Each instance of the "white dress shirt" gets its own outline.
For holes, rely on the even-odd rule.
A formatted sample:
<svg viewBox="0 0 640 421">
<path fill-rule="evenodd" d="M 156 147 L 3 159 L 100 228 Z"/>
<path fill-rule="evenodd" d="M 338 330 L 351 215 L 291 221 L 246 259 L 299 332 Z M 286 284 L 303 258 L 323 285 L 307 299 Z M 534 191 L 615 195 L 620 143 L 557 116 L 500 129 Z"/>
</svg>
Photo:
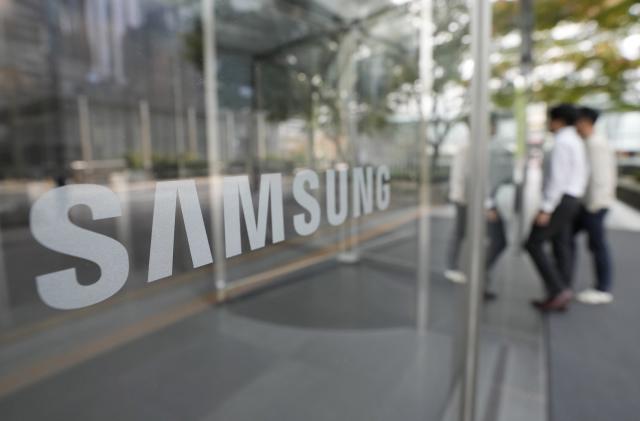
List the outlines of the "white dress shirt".
<svg viewBox="0 0 640 421">
<path fill-rule="evenodd" d="M 593 135 L 586 141 L 588 157 L 591 170 L 587 189 L 584 202 L 586 207 L 589 212 L 597 212 L 603 209 L 609 208 L 615 200 L 617 181 L 617 166 L 615 153 L 605 138 L 597 135 Z"/>
<path fill-rule="evenodd" d="M 579 136 L 574 127 L 570 126 L 558 130 L 555 135 L 555 143 L 550 155 L 550 161 L 549 172 L 546 177 L 543 194 L 542 211 L 552 213 L 558 205 L 565 194 L 577 198 L 582 198 L 585 193 L 588 181 L 589 171 L 586 149 L 584 142 Z"/>
</svg>

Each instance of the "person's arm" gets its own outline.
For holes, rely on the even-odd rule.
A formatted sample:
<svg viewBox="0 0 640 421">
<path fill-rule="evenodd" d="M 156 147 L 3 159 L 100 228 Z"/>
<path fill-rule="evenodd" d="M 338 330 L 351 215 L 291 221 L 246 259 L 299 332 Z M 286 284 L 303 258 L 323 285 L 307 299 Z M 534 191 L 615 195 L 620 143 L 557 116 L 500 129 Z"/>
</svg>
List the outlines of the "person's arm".
<svg viewBox="0 0 640 421">
<path fill-rule="evenodd" d="M 603 168 L 602 187 L 604 195 L 604 201 L 603 206 L 610 207 L 615 200 L 618 176 L 617 162 L 615 152 L 606 139 L 603 139 L 602 156 L 604 166 Z"/>
<path fill-rule="evenodd" d="M 592 174 L 591 178 L 593 185 L 597 191 L 601 191 L 604 189 L 608 189 L 612 182 L 612 175 L 610 151 L 608 147 L 603 140 L 599 140 L 593 144 L 591 150 L 591 156 L 593 163 L 591 170 Z"/>
<path fill-rule="evenodd" d="M 566 184 L 572 175 L 571 172 L 572 165 L 571 150 L 565 143 L 556 141 L 550 156 L 551 163 L 549 176 L 543 192 L 543 198 L 541 211 L 546 214 L 551 214 L 558 205 L 562 198 Z"/>
<path fill-rule="evenodd" d="M 590 181 L 590 197 L 591 199 L 589 205 L 590 210 L 595 211 L 604 208 L 609 207 L 615 196 L 615 190 L 617 182 L 617 170 L 615 156 L 612 150 L 605 139 L 595 138 L 590 145 L 590 155 L 592 163 Z"/>
<path fill-rule="evenodd" d="M 618 176 L 619 176 L 618 171 L 618 165 L 616 153 L 613 147 L 610 146 L 608 152 L 610 159 L 610 183 L 611 181 L 610 187 L 612 190 L 612 200 L 616 201 L 615 200 L 617 194 Z"/>
</svg>

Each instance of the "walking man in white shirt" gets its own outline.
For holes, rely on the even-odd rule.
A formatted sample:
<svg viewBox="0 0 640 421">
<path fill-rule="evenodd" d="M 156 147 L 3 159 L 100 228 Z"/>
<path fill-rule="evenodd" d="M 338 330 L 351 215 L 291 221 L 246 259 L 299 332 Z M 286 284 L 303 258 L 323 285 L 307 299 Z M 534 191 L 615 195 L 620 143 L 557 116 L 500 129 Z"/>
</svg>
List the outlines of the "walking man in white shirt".
<svg viewBox="0 0 640 421">
<path fill-rule="evenodd" d="M 547 294 L 545 299 L 533 301 L 533 305 L 543 311 L 564 311 L 573 297 L 571 289 L 573 225 L 580 209 L 580 199 L 585 193 L 589 171 L 585 146 L 574 126 L 577 116 L 577 111 L 573 105 L 563 104 L 550 109 L 549 116 L 549 129 L 554 135 L 555 143 L 550 155 L 549 171 L 545 176 L 542 205 L 525 246 L 544 282 Z M 553 262 L 545 248 L 546 243 L 551 243 L 553 251 Z"/>
<path fill-rule="evenodd" d="M 573 257 L 575 262 L 575 236 L 581 231 L 586 231 L 589 243 L 589 248 L 592 254 L 596 276 L 595 288 L 588 289 L 579 293 L 576 297 L 578 301 L 588 304 L 602 304 L 609 303 L 614 299 L 611 293 L 612 273 L 611 255 L 609 251 L 604 223 L 608 210 L 614 201 L 617 181 L 617 168 L 615 154 L 605 138 L 595 134 L 594 125 L 599 116 L 599 111 L 586 107 L 578 108 L 578 116 L 576 124 L 576 129 L 585 142 L 590 168 L 589 182 L 584 200 L 574 227 Z"/>
</svg>

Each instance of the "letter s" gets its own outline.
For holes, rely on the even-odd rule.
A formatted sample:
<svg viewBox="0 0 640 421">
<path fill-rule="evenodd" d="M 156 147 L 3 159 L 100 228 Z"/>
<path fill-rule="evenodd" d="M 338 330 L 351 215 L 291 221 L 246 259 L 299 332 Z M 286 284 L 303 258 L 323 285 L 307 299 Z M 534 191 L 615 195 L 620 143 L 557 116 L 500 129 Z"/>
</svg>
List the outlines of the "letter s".
<svg viewBox="0 0 640 421">
<path fill-rule="evenodd" d="M 310 217 L 308 223 L 305 219 L 304 213 L 294 215 L 294 227 L 297 233 L 303 236 L 307 236 L 313 234 L 319 227 L 321 216 L 320 206 L 317 199 L 311 194 L 305 190 L 305 182 L 312 189 L 318 189 L 319 185 L 319 177 L 313 170 L 302 170 L 295 176 L 293 184 L 293 194 L 296 202 L 308 212 Z"/>
<path fill-rule="evenodd" d="M 85 205 L 89 207 L 95 220 L 117 217 L 121 216 L 120 204 L 116 194 L 105 186 L 85 184 L 64 186 L 49 191 L 37 200 L 30 211 L 30 229 L 36 240 L 44 246 L 60 253 L 89 260 L 97 264 L 101 271 L 100 278 L 90 286 L 78 283 L 75 267 L 42 275 L 36 277 L 37 290 L 43 301 L 53 308 L 65 310 L 76 309 L 92 305 L 107 299 L 119 291 L 127 280 L 129 269 L 129 259 L 125 247 L 117 241 L 104 235 L 75 226 L 69 219 L 69 210 L 78 205 Z"/>
</svg>

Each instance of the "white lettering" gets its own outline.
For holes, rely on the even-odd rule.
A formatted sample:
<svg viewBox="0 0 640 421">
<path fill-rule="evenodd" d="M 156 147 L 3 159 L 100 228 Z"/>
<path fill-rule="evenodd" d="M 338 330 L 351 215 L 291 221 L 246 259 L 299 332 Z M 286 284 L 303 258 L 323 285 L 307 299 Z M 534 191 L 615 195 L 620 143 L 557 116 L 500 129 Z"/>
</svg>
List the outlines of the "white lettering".
<svg viewBox="0 0 640 421">
<path fill-rule="evenodd" d="M 125 284 L 129 271 L 129 259 L 125 247 L 117 241 L 104 235 L 75 226 L 69 219 L 69 209 L 79 205 L 84 205 L 90 208 L 94 221 L 121 216 L 121 208 L 116 193 L 103 186 L 86 184 L 65 186 L 50 190 L 36 201 L 30 212 L 30 228 L 35 239 L 44 246 L 57 252 L 91 261 L 99 266 L 101 273 L 97 281 L 89 285 L 82 285 L 78 281 L 75 267 L 36 277 L 37 291 L 44 302 L 53 308 L 65 310 L 76 309 L 95 304 L 107 299 L 119 291 Z"/>
<path fill-rule="evenodd" d="M 326 174 L 326 187 L 327 215 L 328 221 L 331 225 L 336 226 L 342 224 L 346 219 L 348 212 L 348 196 L 347 180 L 348 174 L 346 170 L 339 170 L 339 197 L 338 204 L 339 210 L 336 210 L 336 191 L 335 170 L 328 170 Z"/>
<path fill-rule="evenodd" d="M 304 187 L 305 183 L 309 185 L 311 189 L 317 190 L 319 187 L 319 178 L 316 172 L 309 170 L 302 170 L 295 176 L 293 186 L 293 192 L 294 198 L 298 204 L 307 210 L 309 214 L 309 221 L 307 221 L 304 213 L 298 214 L 294 216 L 294 228 L 299 235 L 307 236 L 312 234 L 319 228 L 321 216 L 320 206 L 316 198 L 306 191 Z"/>
<path fill-rule="evenodd" d="M 191 254 L 193 267 L 197 268 L 212 263 L 212 256 L 197 193 L 196 185 L 194 180 L 184 180 L 180 181 L 157 182 L 155 195 L 150 252 L 148 283 L 172 275 L 174 250 L 176 211 L 178 198 L 181 207 L 188 244 Z"/>
<path fill-rule="evenodd" d="M 47 192 L 33 205 L 30 215 L 30 229 L 35 239 L 44 246 L 54 251 L 94 262 L 100 269 L 100 278 L 89 286 L 78 282 L 76 267 L 36 276 L 36 284 L 39 295 L 46 304 L 56 309 L 77 309 L 101 302 L 118 292 L 126 282 L 129 272 L 129 257 L 123 244 L 102 234 L 79 227 L 71 222 L 68 211 L 81 204 L 89 207 L 94 220 L 120 217 L 122 213 L 117 194 L 104 186 L 85 184 L 60 187 Z M 173 272 L 176 214 L 179 203 L 194 269 L 212 263 L 213 259 L 201 209 L 195 180 L 159 181 L 155 190 L 148 273 L 148 283 L 171 276 Z M 225 254 L 227 258 L 242 254 L 241 220 L 244 219 L 250 249 L 255 250 L 266 246 L 268 219 L 271 218 L 270 232 L 273 243 L 285 241 L 283 179 L 281 174 L 265 174 L 261 176 L 258 196 L 257 217 L 248 176 L 224 177 L 222 191 L 225 243 Z M 374 203 L 378 210 L 386 210 L 390 204 L 390 169 L 383 165 L 376 168 L 370 167 L 352 169 L 350 184 L 348 168 L 332 169 L 326 172 L 326 210 L 328 223 L 334 227 L 345 222 L 351 202 L 353 218 L 373 213 Z M 322 218 L 320 203 L 315 192 L 320 191 L 320 178 L 317 172 L 310 170 L 301 170 L 293 177 L 292 198 L 304 211 L 293 215 L 293 227 L 299 236 L 313 235 L 319 228 Z"/>
<path fill-rule="evenodd" d="M 376 202 L 378 210 L 382 211 L 387 209 L 390 203 L 390 188 L 389 184 L 390 178 L 390 173 L 389 169 L 385 164 L 377 168 L 376 177 Z"/>
<path fill-rule="evenodd" d="M 366 168 L 354 168 L 353 171 L 352 189 L 353 203 L 353 217 L 360 218 L 362 211 L 365 215 L 373 212 L 373 167 L 368 167 Z M 364 171 L 366 171 L 366 182 L 365 179 L 365 175 Z"/>
<path fill-rule="evenodd" d="M 272 236 L 273 243 L 284 241 L 284 222 L 283 209 L 282 178 L 281 174 L 265 174 L 261 176 L 258 209 L 258 218 L 256 222 L 248 176 L 225 177 L 223 181 L 225 240 L 226 258 L 241 254 L 240 216 L 240 205 L 242 208 L 251 250 L 255 250 L 265 246 L 266 240 L 267 217 L 270 203 Z"/>
</svg>

